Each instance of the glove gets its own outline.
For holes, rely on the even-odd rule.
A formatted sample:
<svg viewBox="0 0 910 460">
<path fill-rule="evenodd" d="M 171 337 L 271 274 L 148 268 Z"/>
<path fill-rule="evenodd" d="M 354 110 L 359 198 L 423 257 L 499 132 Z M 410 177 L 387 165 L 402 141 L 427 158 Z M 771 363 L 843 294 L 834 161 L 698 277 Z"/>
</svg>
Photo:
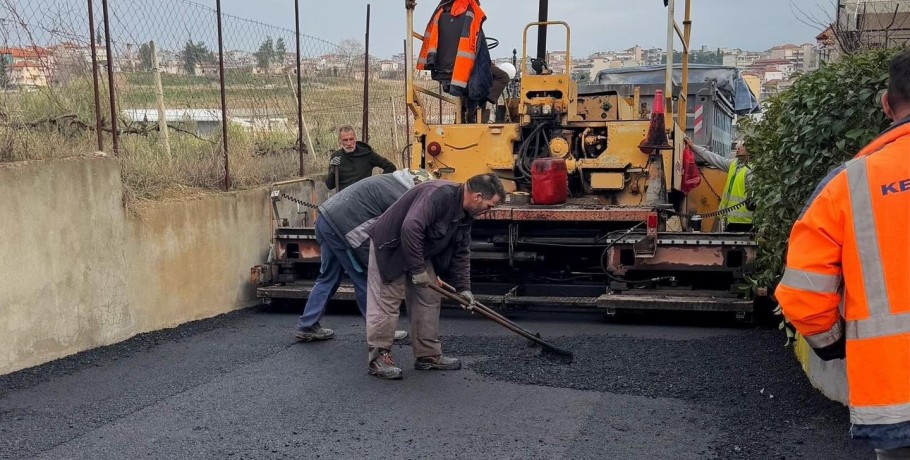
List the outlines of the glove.
<svg viewBox="0 0 910 460">
<path fill-rule="evenodd" d="M 421 287 L 425 287 L 429 285 L 430 281 L 429 274 L 425 271 L 421 272 L 412 276 L 412 283 L 416 286 Z"/>
<path fill-rule="evenodd" d="M 813 350 L 818 357 L 824 361 L 828 361 L 838 359 L 844 359 L 846 354 L 846 334 L 841 334 L 840 338 L 835 342 L 827 346 L 819 348 L 813 348 Z M 841 324 L 842 328 L 843 324 Z"/>
<path fill-rule="evenodd" d="M 331 158 L 329 165 L 330 163 L 330 166 L 336 167 L 340 165 L 341 161 L 341 155 Z"/>
<path fill-rule="evenodd" d="M 473 294 L 470 290 L 466 290 L 459 293 L 459 295 L 464 299 L 469 302 L 470 306 L 475 304 L 475 298 Z"/>
<path fill-rule="evenodd" d="M 818 357 L 824 361 L 828 361 L 838 359 L 844 359 L 846 355 L 845 350 L 845 337 L 835 343 L 825 347 L 814 349 L 813 350 Z"/>
<path fill-rule="evenodd" d="M 749 211 L 753 212 L 756 210 L 756 206 L 754 201 L 750 198 L 749 198 L 745 200 L 745 208 Z"/>
</svg>

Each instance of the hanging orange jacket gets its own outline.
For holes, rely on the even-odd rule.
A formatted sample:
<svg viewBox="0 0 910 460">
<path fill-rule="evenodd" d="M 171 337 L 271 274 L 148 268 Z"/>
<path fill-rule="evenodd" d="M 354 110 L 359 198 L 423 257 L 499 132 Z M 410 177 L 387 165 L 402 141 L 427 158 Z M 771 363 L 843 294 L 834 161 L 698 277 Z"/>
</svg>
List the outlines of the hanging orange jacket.
<svg viewBox="0 0 910 460">
<path fill-rule="evenodd" d="M 476 0 L 453 0 L 451 4 L 450 14 L 455 17 L 466 15 L 466 20 L 461 32 L 452 71 L 450 85 L 464 91 L 467 87 L 467 83 L 473 68 L 478 45 L 477 39 L 486 16 Z M 436 59 L 439 46 L 439 20 L 444 11 L 445 2 L 442 2 L 437 8 L 430 20 L 425 31 L 422 45 L 416 66 L 417 70 L 434 70 L 438 64 Z"/>
<path fill-rule="evenodd" d="M 910 266 L 907 261 L 910 257 L 910 122 L 889 129 L 843 167 L 832 173 L 791 229 L 786 270 L 775 294 L 786 316 L 816 352 L 843 347 L 848 381 L 851 421 L 862 429 L 867 425 L 895 425 L 910 421 Z"/>
</svg>

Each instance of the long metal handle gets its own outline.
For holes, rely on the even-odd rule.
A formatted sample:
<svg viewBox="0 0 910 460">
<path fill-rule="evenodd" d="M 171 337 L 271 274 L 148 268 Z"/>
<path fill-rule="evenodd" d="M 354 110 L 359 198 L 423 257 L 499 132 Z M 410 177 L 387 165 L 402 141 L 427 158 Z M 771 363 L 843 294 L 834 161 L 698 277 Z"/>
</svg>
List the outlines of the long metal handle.
<svg viewBox="0 0 910 460">
<path fill-rule="evenodd" d="M 475 301 L 475 306 L 488 311 L 490 314 L 495 316 L 502 320 L 506 321 L 510 321 L 505 317 L 494 310 L 486 306 L 479 302 Z M 455 288 L 444 281 L 439 280 L 441 286 L 447 289 L 453 293 L 457 294 L 461 297 L 457 292 Z"/>
<path fill-rule="evenodd" d="M 431 282 L 428 286 L 433 290 L 450 299 L 457 302 L 464 308 L 469 311 L 477 311 L 482 315 L 520 335 L 546 348 L 553 350 L 559 350 L 559 349 L 519 326 L 483 305 L 475 302 L 473 306 L 465 299 L 461 296 L 443 288 Z"/>
</svg>

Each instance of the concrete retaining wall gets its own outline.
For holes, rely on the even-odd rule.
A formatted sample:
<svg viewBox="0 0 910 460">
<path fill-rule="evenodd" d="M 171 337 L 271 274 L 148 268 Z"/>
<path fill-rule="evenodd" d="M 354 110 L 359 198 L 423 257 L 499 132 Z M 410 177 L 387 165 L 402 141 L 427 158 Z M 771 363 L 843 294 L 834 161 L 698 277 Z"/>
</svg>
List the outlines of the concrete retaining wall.
<svg viewBox="0 0 910 460">
<path fill-rule="evenodd" d="M 118 160 L 102 157 L 88 157 L 54 161 L 0 164 L 0 374 L 30 367 L 84 350 L 121 341 L 134 335 L 220 314 L 255 303 L 255 293 L 248 281 L 250 267 L 265 260 L 270 237 L 269 208 L 265 189 L 174 202 L 154 203 L 137 214 L 124 212 L 122 201 L 123 190 Z"/>
</svg>

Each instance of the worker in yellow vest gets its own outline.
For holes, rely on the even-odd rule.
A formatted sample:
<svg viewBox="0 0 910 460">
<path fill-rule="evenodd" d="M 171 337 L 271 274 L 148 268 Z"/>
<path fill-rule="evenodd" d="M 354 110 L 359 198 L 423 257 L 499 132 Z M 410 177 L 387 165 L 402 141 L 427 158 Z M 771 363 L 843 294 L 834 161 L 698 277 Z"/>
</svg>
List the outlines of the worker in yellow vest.
<svg viewBox="0 0 910 460">
<path fill-rule="evenodd" d="M 733 158 L 727 158 L 697 145 L 687 136 L 684 140 L 687 146 L 697 155 L 709 164 L 719 169 L 728 171 L 724 192 L 719 205 L 720 210 L 729 210 L 722 215 L 723 226 L 722 230 L 732 232 L 748 232 L 752 230 L 753 221 L 752 204 L 749 198 L 749 194 L 752 171 L 747 150 L 741 140 L 735 141 L 733 147 L 735 153 Z"/>
</svg>

